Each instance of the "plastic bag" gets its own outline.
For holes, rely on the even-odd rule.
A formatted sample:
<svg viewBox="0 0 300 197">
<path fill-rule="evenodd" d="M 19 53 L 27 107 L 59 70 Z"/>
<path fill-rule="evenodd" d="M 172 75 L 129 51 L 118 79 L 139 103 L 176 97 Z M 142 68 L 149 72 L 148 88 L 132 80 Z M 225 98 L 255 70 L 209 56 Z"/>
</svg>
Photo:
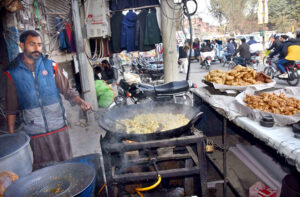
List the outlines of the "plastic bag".
<svg viewBox="0 0 300 197">
<path fill-rule="evenodd" d="M 114 94 L 113 90 L 109 87 L 108 86 L 104 81 L 100 80 L 96 80 L 95 82 L 96 94 L 98 99 L 98 103 L 99 107 L 107 107 L 112 103 L 114 98 Z"/>
<path fill-rule="evenodd" d="M 18 175 L 14 174 L 16 173 L 5 171 L 1 172 L 0 173 L 0 197 L 3 197 L 4 195 L 4 193 L 8 187 L 9 186 L 10 186 L 12 182 L 18 179 Z"/>
</svg>

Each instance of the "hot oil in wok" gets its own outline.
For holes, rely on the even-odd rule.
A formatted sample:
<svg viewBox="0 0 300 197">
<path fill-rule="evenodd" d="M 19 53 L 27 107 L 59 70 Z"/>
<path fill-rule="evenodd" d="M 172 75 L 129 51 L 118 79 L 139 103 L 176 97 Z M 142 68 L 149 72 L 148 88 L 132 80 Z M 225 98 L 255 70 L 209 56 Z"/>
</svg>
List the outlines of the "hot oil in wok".
<svg viewBox="0 0 300 197">
<path fill-rule="evenodd" d="M 153 132 L 170 130 L 186 125 L 190 120 L 184 115 L 186 114 L 175 114 L 177 115 L 170 113 L 149 113 L 145 114 L 135 115 L 132 119 L 126 119 L 118 120 L 119 124 L 116 126 L 123 130 L 122 125 L 125 125 L 127 134 L 128 133 L 141 134 L 153 133 Z"/>
</svg>

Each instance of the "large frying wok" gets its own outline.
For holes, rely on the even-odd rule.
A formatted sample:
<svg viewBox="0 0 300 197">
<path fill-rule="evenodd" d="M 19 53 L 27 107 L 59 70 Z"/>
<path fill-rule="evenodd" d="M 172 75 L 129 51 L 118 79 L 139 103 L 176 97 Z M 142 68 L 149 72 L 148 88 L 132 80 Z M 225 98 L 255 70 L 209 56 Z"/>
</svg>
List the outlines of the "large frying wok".
<svg viewBox="0 0 300 197">
<path fill-rule="evenodd" d="M 106 134 L 117 140 L 122 140 L 127 139 L 137 141 L 142 141 L 162 139 L 166 139 L 174 137 L 178 137 L 188 130 L 200 117 L 202 113 L 199 108 L 181 104 L 169 103 L 154 103 L 156 102 L 151 103 L 139 104 L 122 106 L 117 108 L 114 108 L 107 112 L 103 114 L 98 118 L 98 122 L 101 128 L 108 132 Z M 176 114 L 185 114 L 189 120 L 188 124 L 182 126 L 171 130 L 161 131 L 157 131 L 152 133 L 142 134 L 126 133 L 125 129 L 119 129 L 123 126 L 117 121 L 124 119 L 130 119 L 137 115 L 146 113 L 169 113 Z"/>
<path fill-rule="evenodd" d="M 95 177 L 96 173 L 94 168 L 87 164 L 79 163 L 65 163 L 63 164 L 59 164 L 40 169 L 24 177 L 22 177 L 16 181 L 11 184 L 7 189 L 4 196 L 7 197 L 51 197 L 64 196 L 68 197 L 71 196 L 75 196 L 79 194 L 87 188 L 93 181 Z"/>
</svg>

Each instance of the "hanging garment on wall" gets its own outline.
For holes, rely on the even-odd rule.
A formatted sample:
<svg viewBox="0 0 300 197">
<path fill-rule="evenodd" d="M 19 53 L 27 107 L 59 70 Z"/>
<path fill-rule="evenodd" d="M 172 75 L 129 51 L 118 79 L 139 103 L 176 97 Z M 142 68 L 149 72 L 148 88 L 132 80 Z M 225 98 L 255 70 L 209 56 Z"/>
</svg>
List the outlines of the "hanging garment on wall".
<svg viewBox="0 0 300 197">
<path fill-rule="evenodd" d="M 135 37 L 136 25 L 136 21 L 137 15 L 131 10 L 130 10 L 123 19 L 122 23 L 121 42 L 121 48 L 122 48 L 127 50 L 127 52 L 135 51 L 137 50 L 135 46 Z"/>
<path fill-rule="evenodd" d="M 62 50 L 66 50 L 68 49 L 68 45 L 66 36 L 67 36 L 65 29 L 62 29 L 62 20 L 60 18 L 56 18 L 57 29 L 59 32 L 59 48 Z"/>
<path fill-rule="evenodd" d="M 111 37 L 112 35 L 111 42 L 111 47 L 112 53 L 118 53 L 122 51 L 121 46 L 121 37 L 122 21 L 124 17 L 125 16 L 121 13 L 123 12 L 115 12 L 111 19 L 110 18 L 111 30 Z"/>
<path fill-rule="evenodd" d="M 19 30 L 14 27 L 10 27 L 7 29 L 7 33 L 6 33 L 4 38 L 5 38 L 9 60 L 9 62 L 16 58 L 19 53 L 19 48 L 18 44 L 19 38 Z"/>
<path fill-rule="evenodd" d="M 144 41 L 146 26 L 146 21 L 148 13 L 148 9 L 144 9 L 137 15 L 136 28 L 135 45 L 138 49 L 140 51 L 147 51 L 151 50 L 155 48 L 155 45 L 146 45 L 145 46 Z"/>
<path fill-rule="evenodd" d="M 129 8 L 136 8 L 146 6 L 152 6 L 159 5 L 159 0 L 110 0 L 109 5 L 110 10 L 114 11 L 119 10 L 123 10 Z"/>
<path fill-rule="evenodd" d="M 158 24 L 156 14 L 156 10 L 155 8 L 151 8 L 150 13 L 147 14 L 146 25 L 145 35 L 144 42 L 145 45 L 157 44 L 162 42 L 162 40 L 159 27 Z"/>
</svg>

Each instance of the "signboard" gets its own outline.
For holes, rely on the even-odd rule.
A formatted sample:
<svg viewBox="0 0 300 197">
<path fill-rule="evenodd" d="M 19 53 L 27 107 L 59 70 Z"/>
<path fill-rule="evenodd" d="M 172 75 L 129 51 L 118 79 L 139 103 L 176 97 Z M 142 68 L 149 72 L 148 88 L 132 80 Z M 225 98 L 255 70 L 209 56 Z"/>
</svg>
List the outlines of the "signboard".
<svg viewBox="0 0 300 197">
<path fill-rule="evenodd" d="M 268 0 L 258 0 L 258 24 L 261 24 L 268 23 Z"/>
</svg>

